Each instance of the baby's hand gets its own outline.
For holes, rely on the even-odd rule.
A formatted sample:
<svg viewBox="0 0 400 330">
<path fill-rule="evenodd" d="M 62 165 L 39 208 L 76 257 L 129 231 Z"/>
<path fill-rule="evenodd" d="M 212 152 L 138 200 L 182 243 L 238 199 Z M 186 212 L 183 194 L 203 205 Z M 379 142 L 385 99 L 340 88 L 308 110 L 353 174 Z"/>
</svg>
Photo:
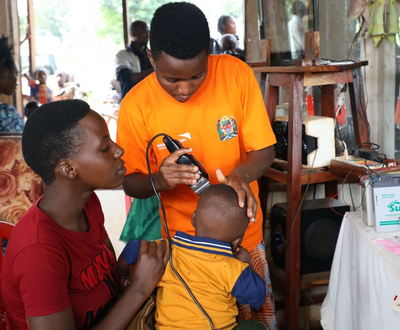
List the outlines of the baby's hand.
<svg viewBox="0 0 400 330">
<path fill-rule="evenodd" d="M 125 276 L 120 276 L 120 278 L 121 286 L 126 287 L 130 284 L 130 279 L 128 274 L 125 278 Z"/>
<path fill-rule="evenodd" d="M 234 254 L 235 258 L 241 261 L 246 263 L 251 264 L 251 257 L 250 253 L 246 249 L 241 246 L 238 246 L 233 252 L 233 256 Z"/>
</svg>

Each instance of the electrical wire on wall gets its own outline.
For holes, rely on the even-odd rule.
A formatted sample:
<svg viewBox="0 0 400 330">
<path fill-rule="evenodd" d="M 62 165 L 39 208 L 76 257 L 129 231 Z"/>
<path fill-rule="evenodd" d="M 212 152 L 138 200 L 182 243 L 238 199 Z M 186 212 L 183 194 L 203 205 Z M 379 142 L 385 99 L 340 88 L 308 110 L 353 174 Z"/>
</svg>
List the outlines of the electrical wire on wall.
<svg viewBox="0 0 400 330">
<path fill-rule="evenodd" d="M 165 209 L 163 203 L 157 190 L 155 186 L 151 170 L 149 158 L 149 151 L 152 144 L 156 138 L 163 136 L 168 136 L 164 133 L 159 133 L 152 138 L 149 142 L 146 149 L 146 160 L 149 177 L 152 188 L 159 202 L 162 211 L 165 229 L 167 236 L 169 247 L 169 263 L 171 268 L 174 273 L 182 283 L 193 300 L 207 319 L 209 323 L 212 330 L 214 330 L 213 324 L 208 314 L 207 313 L 195 297 L 187 284 L 181 276 L 174 267 L 172 259 L 172 241 L 169 232 L 166 217 Z"/>
</svg>

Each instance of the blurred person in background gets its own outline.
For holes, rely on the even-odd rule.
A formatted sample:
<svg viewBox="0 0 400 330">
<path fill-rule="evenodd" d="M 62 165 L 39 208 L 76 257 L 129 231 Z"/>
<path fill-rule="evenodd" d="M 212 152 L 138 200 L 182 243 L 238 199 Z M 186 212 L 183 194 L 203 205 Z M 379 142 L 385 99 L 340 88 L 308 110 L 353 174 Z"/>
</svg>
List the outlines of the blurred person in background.
<svg viewBox="0 0 400 330">
<path fill-rule="evenodd" d="M 231 16 L 227 15 L 223 15 L 219 18 L 218 23 L 218 31 L 220 32 L 221 36 L 219 40 L 220 46 L 222 49 L 221 39 L 223 35 L 228 34 L 232 34 L 236 37 L 237 41 L 236 47 L 236 52 L 244 56 L 245 54 L 244 50 L 238 47 L 238 44 L 239 38 L 237 34 L 236 28 L 236 24 L 235 19 Z"/>
<path fill-rule="evenodd" d="M 237 39 L 235 35 L 231 34 L 226 34 L 221 37 L 220 41 L 221 47 L 221 53 L 224 54 L 228 54 L 238 58 L 245 62 L 246 62 L 246 57 L 243 55 L 237 52 Z"/>
<path fill-rule="evenodd" d="M 130 32 L 132 39 L 131 44 L 126 47 L 126 49 L 121 50 L 116 54 L 115 61 L 115 67 L 117 80 L 119 81 L 121 90 L 121 101 L 132 87 L 154 71 L 147 55 L 147 45 L 149 38 L 149 25 L 143 21 L 137 20 L 132 22 L 130 28 Z"/>
<path fill-rule="evenodd" d="M 217 40 L 213 38 L 210 38 L 210 48 L 209 53 L 212 54 L 220 54 L 221 52 L 219 44 Z"/>
<path fill-rule="evenodd" d="M 57 88 L 54 92 L 54 94 L 53 101 L 69 99 L 74 99 L 75 97 L 75 93 L 76 87 L 74 83 L 72 82 L 67 82 L 67 76 L 65 72 L 60 70 L 59 70 L 55 73 L 57 84 Z"/>
<path fill-rule="evenodd" d="M 44 104 L 52 101 L 52 93 L 51 89 L 47 85 L 47 72 L 45 68 L 39 68 L 35 71 L 33 79 L 29 74 L 29 69 L 24 70 L 22 73 L 24 77 L 28 80 L 28 84 L 30 87 L 30 100 L 37 100 L 40 104 Z"/>
<path fill-rule="evenodd" d="M 307 10 L 306 6 L 302 1 L 298 0 L 293 2 L 292 7 L 292 13 L 293 15 L 288 24 L 289 36 L 290 46 L 292 54 L 292 58 L 304 58 L 305 40 L 304 35 L 306 31 L 306 27 L 304 23 L 303 18 L 307 14 Z"/>
<path fill-rule="evenodd" d="M 9 95 L 9 96 L 14 94 L 17 84 L 17 76 L 19 71 L 13 57 L 12 45 L 9 44 L 7 37 L 3 36 L 0 39 L 0 94 Z M 0 103 L 0 132 L 9 132 L 22 131 L 24 127 L 24 120 L 15 107 L 5 103 Z"/>
<path fill-rule="evenodd" d="M 26 118 L 30 118 L 29 117 L 40 105 L 37 101 L 33 100 L 34 101 L 30 101 L 25 105 L 24 110 L 24 111 Z"/>
</svg>

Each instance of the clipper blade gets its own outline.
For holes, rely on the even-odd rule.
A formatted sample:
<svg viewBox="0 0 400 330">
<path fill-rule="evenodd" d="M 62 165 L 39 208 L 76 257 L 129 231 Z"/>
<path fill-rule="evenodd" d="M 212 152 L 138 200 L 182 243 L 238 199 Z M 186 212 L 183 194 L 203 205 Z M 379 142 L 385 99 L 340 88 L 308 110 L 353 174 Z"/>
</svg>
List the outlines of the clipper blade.
<svg viewBox="0 0 400 330">
<path fill-rule="evenodd" d="M 190 186 L 195 193 L 199 195 L 200 195 L 211 185 L 208 180 L 204 177 L 200 177 L 200 179 L 194 184 Z"/>
</svg>

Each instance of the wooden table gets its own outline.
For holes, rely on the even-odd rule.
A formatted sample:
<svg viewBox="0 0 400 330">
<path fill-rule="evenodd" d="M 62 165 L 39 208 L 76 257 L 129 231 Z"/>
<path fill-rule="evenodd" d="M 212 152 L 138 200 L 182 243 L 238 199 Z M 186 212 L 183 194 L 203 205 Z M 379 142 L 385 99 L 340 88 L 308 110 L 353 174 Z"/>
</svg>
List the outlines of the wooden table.
<svg viewBox="0 0 400 330">
<path fill-rule="evenodd" d="M 302 185 L 307 184 L 309 175 L 302 175 L 302 114 L 304 86 L 321 86 L 322 116 L 335 117 L 335 108 L 334 85 L 339 83 L 343 84 L 348 83 L 354 127 L 356 145 L 365 142 L 369 142 L 369 126 L 367 120 L 361 68 L 368 64 L 367 60 L 362 62 L 338 62 L 332 65 L 314 66 L 260 67 L 253 67 L 253 71 L 261 73 L 262 80 L 260 84 L 262 90 L 264 87 L 264 99 L 271 123 L 275 121 L 275 115 L 278 99 L 279 87 L 289 87 L 289 121 L 288 144 L 288 164 L 286 173 L 279 173 L 272 168 L 264 175 L 287 184 L 287 201 L 289 201 L 287 211 L 287 228 L 292 228 L 291 238 L 287 242 L 285 258 L 285 329 L 299 330 L 300 278 L 300 238 L 301 222 L 299 210 L 302 196 Z M 336 176 L 332 172 L 312 177 L 312 183 L 319 183 L 328 182 L 325 186 L 326 197 L 333 196 L 336 191 Z"/>
</svg>

